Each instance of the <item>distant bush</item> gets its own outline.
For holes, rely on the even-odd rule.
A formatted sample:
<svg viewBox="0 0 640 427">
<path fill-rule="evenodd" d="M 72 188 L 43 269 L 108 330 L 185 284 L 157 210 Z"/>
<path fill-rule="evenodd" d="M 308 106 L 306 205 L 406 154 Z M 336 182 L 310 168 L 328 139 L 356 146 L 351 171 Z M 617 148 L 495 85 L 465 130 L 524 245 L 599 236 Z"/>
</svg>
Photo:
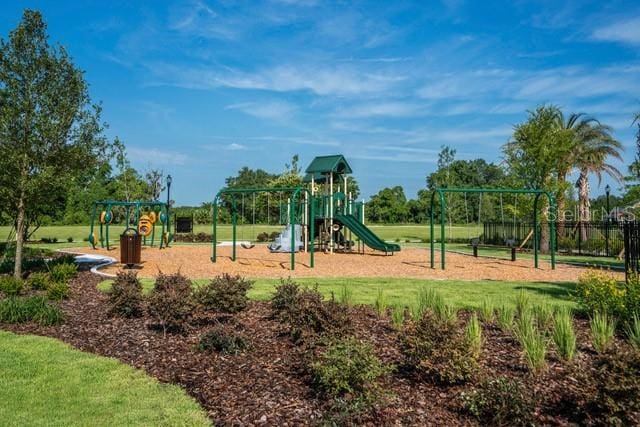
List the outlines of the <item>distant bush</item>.
<svg viewBox="0 0 640 427">
<path fill-rule="evenodd" d="M 276 231 L 269 233 L 268 240 L 270 241 L 274 241 L 279 235 L 280 237 L 280 232 Z"/>
<path fill-rule="evenodd" d="M 248 348 L 248 343 L 246 338 L 242 335 L 232 330 L 230 327 L 219 324 L 204 333 L 200 338 L 198 348 L 203 351 L 208 351 L 212 350 L 226 354 L 239 354 Z"/>
<path fill-rule="evenodd" d="M 180 273 L 169 275 L 161 274 L 156 278 L 154 287 L 148 298 L 148 313 L 162 328 L 165 335 L 168 330 L 181 329 L 190 316 L 193 306 L 191 295 L 191 289 L 192 285 L 191 281 Z"/>
<path fill-rule="evenodd" d="M 224 274 L 215 278 L 207 284 L 202 286 L 195 290 L 194 295 L 196 301 L 205 309 L 220 313 L 227 313 L 231 314 L 236 313 L 245 309 L 248 303 L 247 291 L 252 287 L 253 282 L 246 280 L 240 276 L 232 276 L 228 274 Z"/>
<path fill-rule="evenodd" d="M 109 313 L 125 317 L 137 317 L 143 314 L 144 306 L 144 299 L 142 291 L 142 286 L 135 272 L 119 272 L 114 281 L 110 291 L 108 300 L 110 307 Z"/>
<path fill-rule="evenodd" d="M 481 425 L 502 426 L 529 426 L 534 425 L 534 414 L 535 406 L 530 391 L 518 380 L 505 377 L 498 378 L 482 382 L 477 389 L 469 393 L 464 393 L 462 397 L 465 409 L 479 420 Z"/>
<path fill-rule="evenodd" d="M 407 328 L 401 339 L 401 350 L 406 359 L 408 364 L 414 368 L 418 374 L 424 378 L 440 384 L 457 384 L 464 383 L 470 380 L 476 375 L 478 367 L 476 350 L 472 344 L 468 342 L 464 329 L 456 323 L 444 321 L 435 316 L 431 310 L 423 312 L 423 317 L 416 323 Z"/>
<path fill-rule="evenodd" d="M 74 242 L 74 238 L 72 237 L 68 237 L 67 240 L 68 243 L 72 243 Z"/>
<path fill-rule="evenodd" d="M 265 232 L 260 232 L 256 237 L 257 242 L 266 242 L 270 240 L 269 235 L 269 234 Z"/>
<path fill-rule="evenodd" d="M 21 294 L 24 288 L 24 283 L 22 280 L 14 278 L 15 277 L 7 275 L 5 276 L 0 276 L 0 292 L 8 297 L 12 297 Z"/>
<path fill-rule="evenodd" d="M 41 237 L 41 242 L 44 243 L 49 244 L 53 244 L 58 242 L 58 239 L 55 237 L 43 237 L 42 239 Z"/>
</svg>

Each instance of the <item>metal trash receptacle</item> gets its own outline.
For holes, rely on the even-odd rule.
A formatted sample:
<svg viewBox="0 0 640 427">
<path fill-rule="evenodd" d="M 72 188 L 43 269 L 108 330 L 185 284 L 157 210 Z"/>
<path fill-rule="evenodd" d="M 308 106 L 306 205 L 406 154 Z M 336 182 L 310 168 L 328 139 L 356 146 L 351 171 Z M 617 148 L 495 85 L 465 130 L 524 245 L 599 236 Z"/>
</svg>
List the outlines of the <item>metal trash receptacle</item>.
<svg viewBox="0 0 640 427">
<path fill-rule="evenodd" d="M 128 269 L 131 268 L 135 265 L 141 263 L 141 255 L 142 237 L 135 228 L 127 228 L 120 236 L 120 251 L 121 263 L 126 265 Z"/>
</svg>

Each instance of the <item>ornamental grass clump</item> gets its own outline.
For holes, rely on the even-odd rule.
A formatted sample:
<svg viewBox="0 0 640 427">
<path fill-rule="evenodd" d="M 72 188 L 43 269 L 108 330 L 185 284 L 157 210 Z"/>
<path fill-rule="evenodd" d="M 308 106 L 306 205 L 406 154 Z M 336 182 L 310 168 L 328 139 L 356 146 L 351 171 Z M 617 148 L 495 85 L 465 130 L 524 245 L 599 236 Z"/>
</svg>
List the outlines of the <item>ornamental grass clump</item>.
<svg viewBox="0 0 640 427">
<path fill-rule="evenodd" d="M 640 351 L 640 316 L 635 312 L 630 321 L 625 328 L 628 339 L 630 344 L 636 351 Z"/>
<path fill-rule="evenodd" d="M 574 358 L 576 350 L 576 334 L 573 322 L 573 317 L 570 309 L 562 308 L 556 312 L 553 323 L 552 337 L 559 355 L 566 361 L 570 361 Z"/>
<path fill-rule="evenodd" d="M 353 304 L 353 290 L 345 283 L 341 285 L 340 292 L 339 291 L 338 299 L 340 303 L 346 306 L 352 306 Z"/>
<path fill-rule="evenodd" d="M 593 348 L 599 353 L 603 353 L 612 344 L 615 333 L 616 326 L 616 322 L 614 318 L 605 313 L 596 312 L 590 319 L 590 325 Z"/>
<path fill-rule="evenodd" d="M 547 340 L 544 332 L 539 330 L 535 322 L 535 318 L 530 310 L 525 309 L 520 314 L 516 322 L 515 334 L 523 350 L 524 356 L 528 366 L 532 372 L 537 373 L 541 372 L 544 368 L 546 364 L 545 362 L 547 350 Z"/>
<path fill-rule="evenodd" d="M 512 331 L 515 314 L 515 308 L 509 304 L 503 303 L 497 311 L 497 321 L 500 328 L 504 332 L 508 332 Z"/>
<path fill-rule="evenodd" d="M 488 298 L 484 298 L 482 302 L 478 311 L 481 320 L 486 323 L 493 323 L 495 319 L 495 309 L 494 305 L 493 300 Z"/>
<path fill-rule="evenodd" d="M 404 323 L 405 317 L 405 306 L 401 304 L 395 304 L 392 309 L 391 315 L 391 319 L 393 327 L 397 330 L 401 330 Z"/>
<path fill-rule="evenodd" d="M 387 309 L 388 307 L 388 303 L 386 295 L 382 289 L 383 288 L 379 288 L 377 296 L 374 305 L 376 312 L 381 317 L 386 315 Z"/>
<path fill-rule="evenodd" d="M 476 358 L 480 356 L 483 340 L 482 333 L 482 327 L 479 321 L 476 313 L 474 312 L 470 317 L 465 328 L 465 334 L 467 342 L 471 350 Z"/>
</svg>

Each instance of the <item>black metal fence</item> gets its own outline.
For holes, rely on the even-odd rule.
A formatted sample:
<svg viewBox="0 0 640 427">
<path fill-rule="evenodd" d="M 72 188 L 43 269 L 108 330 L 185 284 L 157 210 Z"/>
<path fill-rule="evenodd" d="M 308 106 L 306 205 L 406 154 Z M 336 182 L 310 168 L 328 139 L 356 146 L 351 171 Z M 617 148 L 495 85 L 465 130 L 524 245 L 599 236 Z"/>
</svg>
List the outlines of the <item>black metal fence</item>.
<svg viewBox="0 0 640 427">
<path fill-rule="evenodd" d="M 569 255 L 612 256 L 617 256 L 621 254 L 624 247 L 624 234 L 623 225 L 629 222 L 607 221 L 602 222 L 570 222 L 556 223 L 556 232 L 557 252 Z M 483 227 L 483 234 L 480 239 L 484 244 L 499 245 L 507 245 L 512 239 L 515 246 L 522 246 L 526 248 L 531 248 L 533 243 L 533 223 L 529 222 L 504 223 L 498 222 L 484 222 Z"/>
<path fill-rule="evenodd" d="M 629 272 L 638 273 L 640 264 L 640 223 L 636 221 L 630 221 L 623 224 L 624 247 L 625 269 L 626 276 Z"/>
</svg>

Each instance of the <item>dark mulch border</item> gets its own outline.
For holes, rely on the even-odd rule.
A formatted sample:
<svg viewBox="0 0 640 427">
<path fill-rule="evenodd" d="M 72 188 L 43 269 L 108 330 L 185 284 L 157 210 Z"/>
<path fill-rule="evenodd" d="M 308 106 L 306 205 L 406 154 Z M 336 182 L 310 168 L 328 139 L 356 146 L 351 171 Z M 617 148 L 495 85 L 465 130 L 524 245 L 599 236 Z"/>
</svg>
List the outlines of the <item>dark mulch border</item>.
<svg viewBox="0 0 640 427">
<path fill-rule="evenodd" d="M 14 325 L 0 324 L 0 329 L 21 333 L 29 333 L 57 338 L 81 350 L 114 358 L 141 369 L 162 381 L 181 385 L 200 402 L 215 423 L 225 425 L 250 425 L 263 424 L 287 426 L 317 424 L 327 404 L 312 391 L 306 371 L 304 350 L 292 344 L 285 325 L 273 319 L 267 302 L 250 302 L 248 309 L 228 320 L 248 338 L 251 348 L 243 354 L 233 356 L 201 352 L 195 349 L 199 337 L 208 325 L 192 325 L 183 334 L 164 334 L 148 327 L 149 318 L 125 319 L 109 316 L 106 295 L 95 288 L 102 278 L 83 271 L 71 283 L 72 297 L 61 304 L 66 316 L 65 324 L 54 327 L 42 327 L 34 324 Z M 383 385 L 391 394 L 385 407 L 377 410 L 366 423 L 372 425 L 477 425 L 476 420 L 462 412 L 460 393 L 471 390 L 473 386 L 441 387 L 416 380 L 402 366 L 402 358 L 398 349 L 398 334 L 385 319 L 379 319 L 369 307 L 349 308 L 356 336 L 371 342 L 384 362 L 396 365 L 398 369 Z M 485 325 L 484 332 L 485 341 L 481 361 L 482 371 L 486 378 L 505 375 L 522 379 L 542 401 L 537 414 L 540 422 L 549 425 L 569 425 L 568 420 L 559 413 L 561 400 L 565 391 L 576 387 L 569 368 L 551 352 L 546 372 L 534 380 L 521 360 L 521 353 L 514 339 L 493 326 Z M 594 353 L 586 344 L 587 325 L 581 320 L 579 330 L 581 347 L 577 363 L 589 369 Z"/>
</svg>

